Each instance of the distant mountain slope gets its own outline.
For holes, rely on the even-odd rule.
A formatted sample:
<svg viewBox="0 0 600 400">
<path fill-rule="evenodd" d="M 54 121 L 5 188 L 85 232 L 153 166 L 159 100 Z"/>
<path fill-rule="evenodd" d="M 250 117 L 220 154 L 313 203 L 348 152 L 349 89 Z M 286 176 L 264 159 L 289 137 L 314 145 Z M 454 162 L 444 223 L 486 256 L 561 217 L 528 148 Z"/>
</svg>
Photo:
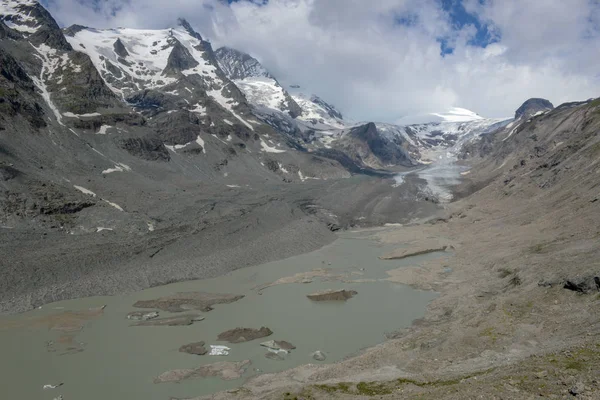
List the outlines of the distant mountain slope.
<svg viewBox="0 0 600 400">
<path fill-rule="evenodd" d="M 298 118 L 306 123 L 311 128 L 324 130 L 331 129 L 342 129 L 351 125 L 345 121 L 342 114 L 332 105 L 328 103 L 316 95 L 307 96 L 301 93 L 292 95 L 292 97 L 299 105 L 303 112 Z"/>
<path fill-rule="evenodd" d="M 288 113 L 293 118 L 299 116 L 303 111 L 289 94 L 277 81 L 256 59 L 245 53 L 227 47 L 223 47 L 216 50 L 215 54 L 219 64 L 228 77 L 242 90 L 250 102 L 255 105 Z"/>
</svg>

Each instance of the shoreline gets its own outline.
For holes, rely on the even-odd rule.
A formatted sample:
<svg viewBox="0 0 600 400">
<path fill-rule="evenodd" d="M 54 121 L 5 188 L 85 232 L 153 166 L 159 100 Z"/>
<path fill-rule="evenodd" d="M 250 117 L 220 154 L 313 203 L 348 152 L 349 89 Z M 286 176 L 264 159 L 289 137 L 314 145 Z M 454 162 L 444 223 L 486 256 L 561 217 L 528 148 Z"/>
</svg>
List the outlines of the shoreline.
<svg viewBox="0 0 600 400">
<path fill-rule="evenodd" d="M 236 394 L 235 399 L 291 399 L 295 397 L 317 399 L 351 399 L 376 396 L 383 399 L 404 398 L 433 398 L 456 399 L 476 397 L 530 398 L 537 396 L 570 396 L 571 387 L 585 387 L 584 400 L 600 396 L 600 386 L 595 379 L 600 363 L 600 329 L 598 309 L 600 299 L 592 290 L 589 294 L 579 293 L 565 284 L 565 280 L 578 281 L 593 273 L 599 250 L 596 244 L 597 230 L 590 229 L 590 214 L 573 214 L 574 207 L 591 207 L 586 197 L 567 207 L 556 207 L 556 201 L 564 196 L 559 190 L 531 199 L 500 196 L 505 191 L 503 180 L 492 181 L 486 175 L 479 178 L 490 184 L 483 190 L 472 191 L 479 183 L 469 175 L 454 192 L 470 192 L 468 196 L 458 196 L 456 201 L 448 204 L 443 217 L 416 225 L 412 224 L 375 233 L 386 243 L 414 247 L 417 243 L 442 240 L 452 247 L 454 254 L 446 260 L 436 260 L 403 270 L 393 276 L 395 282 L 426 290 L 435 290 L 440 295 L 428 305 L 425 317 L 414 322 L 411 327 L 398 332 L 386 341 L 342 362 L 326 366 L 306 365 L 277 374 L 264 375 L 248 380 Z M 196 398 L 216 400 L 232 398 L 230 392 Z M 546 218 L 548 210 L 554 210 L 553 218 Z"/>
<path fill-rule="evenodd" d="M 402 191 L 389 185 L 388 179 L 356 177 L 344 180 L 289 186 L 279 199 L 274 199 L 269 195 L 250 193 L 245 196 L 258 196 L 258 202 L 247 211 L 236 205 L 230 207 L 231 216 L 218 216 L 211 224 L 199 229 L 187 222 L 139 235 L 134 235 L 113 231 L 73 236 L 60 232 L 50 232 L 40 241 L 38 234 L 25 231 L 0 232 L 6 237 L 2 269 L 7 271 L 6 280 L 0 284 L 0 315 L 19 313 L 34 309 L 45 304 L 62 300 L 100 295 L 114 295 L 133 292 L 170 283 L 216 277 L 237 269 L 260 264 L 314 251 L 335 240 L 334 228 L 354 229 L 354 222 L 375 226 L 404 219 L 409 223 L 408 214 L 420 216 L 433 214 L 439 209 L 435 204 L 406 198 L 417 189 L 416 183 L 410 181 Z M 395 207 L 393 202 L 401 202 L 402 208 Z M 23 246 L 35 250 L 22 252 Z"/>
</svg>

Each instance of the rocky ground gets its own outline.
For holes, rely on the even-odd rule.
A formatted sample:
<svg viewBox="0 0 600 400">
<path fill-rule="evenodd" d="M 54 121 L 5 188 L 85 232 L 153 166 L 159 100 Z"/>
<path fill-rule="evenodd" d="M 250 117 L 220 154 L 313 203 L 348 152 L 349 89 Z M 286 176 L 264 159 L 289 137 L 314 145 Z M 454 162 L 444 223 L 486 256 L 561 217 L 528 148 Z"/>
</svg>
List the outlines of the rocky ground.
<svg viewBox="0 0 600 400">
<path fill-rule="evenodd" d="M 390 336 L 390 340 L 355 357 L 333 365 L 306 365 L 285 372 L 252 378 L 238 391 L 206 397 L 213 399 L 251 398 L 272 399 L 364 399 L 368 398 L 465 399 L 600 398 L 600 288 L 598 186 L 597 103 L 583 106 L 559 108 L 553 113 L 526 123 L 512 139 L 498 145 L 482 160 L 471 160 L 472 171 L 456 192 L 463 198 L 451 204 L 438 217 L 425 222 L 373 233 L 383 242 L 403 245 L 396 255 L 402 256 L 406 247 L 416 252 L 447 246 L 448 256 L 421 265 L 389 272 L 390 280 L 437 292 L 441 295 L 430 304 L 427 315 L 410 328 Z"/>
<path fill-rule="evenodd" d="M 314 250 L 334 240 L 336 230 L 356 226 L 369 226 L 391 222 L 406 222 L 427 214 L 438 206 L 416 194 L 422 182 L 416 182 L 409 192 L 392 187 L 393 181 L 374 177 L 359 176 L 349 179 L 305 182 L 301 184 L 275 184 L 261 189 L 208 186 L 181 191 L 157 190 L 153 195 L 119 201 L 132 206 L 112 216 L 100 214 L 112 209 L 95 206 L 78 213 L 60 225 L 53 216 L 37 216 L 32 223 L 0 227 L 0 266 L 4 278 L 0 283 L 0 312 L 17 312 L 27 310 L 49 302 L 92 295 L 111 295 L 184 280 L 214 277 L 242 267 L 259 264 Z M 104 221 L 104 229 L 98 230 L 98 221 Z M 148 220 L 153 224 L 151 231 L 146 224 Z"/>
</svg>

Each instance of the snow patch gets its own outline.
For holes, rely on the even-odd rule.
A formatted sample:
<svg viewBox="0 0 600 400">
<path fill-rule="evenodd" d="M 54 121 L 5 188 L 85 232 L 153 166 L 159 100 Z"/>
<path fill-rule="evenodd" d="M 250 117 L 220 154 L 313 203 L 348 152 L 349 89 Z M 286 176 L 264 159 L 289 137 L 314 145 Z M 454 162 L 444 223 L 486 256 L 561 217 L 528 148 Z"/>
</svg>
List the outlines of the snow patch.
<svg viewBox="0 0 600 400">
<path fill-rule="evenodd" d="M 196 141 L 196 143 L 202 147 L 202 153 L 206 154 L 206 148 L 204 140 L 198 134 Z"/>
<path fill-rule="evenodd" d="M 101 116 L 101 114 L 96 112 L 94 113 L 79 114 L 75 114 L 71 112 L 66 112 L 62 114 L 63 116 L 71 118 L 77 118 L 94 117 Z"/>
<path fill-rule="evenodd" d="M 206 108 L 202 106 L 199 104 L 197 104 L 194 109 L 190 109 L 190 113 L 191 112 L 199 114 L 201 115 L 199 116 L 203 116 L 207 115 L 206 112 Z"/>
<path fill-rule="evenodd" d="M 238 103 L 234 101 L 236 100 L 226 98 L 222 93 L 222 90 L 212 90 L 207 92 L 207 94 L 220 104 L 224 108 L 227 110 L 235 117 L 251 130 L 254 131 L 254 127 L 246 121 L 232 109 Z"/>
<path fill-rule="evenodd" d="M 109 174 L 114 172 L 118 172 L 131 171 L 131 168 L 125 164 L 121 163 L 118 163 L 112 168 L 107 169 L 103 171 L 102 170 L 102 174 Z"/>
<path fill-rule="evenodd" d="M 283 153 L 287 151 L 285 150 L 281 150 L 274 147 L 269 146 L 261 137 L 261 143 L 262 151 L 272 153 Z"/>
<path fill-rule="evenodd" d="M 94 197 L 98 196 L 93 192 L 83 187 L 76 185 L 74 185 L 74 188 L 85 194 L 90 195 L 93 197 Z"/>
<path fill-rule="evenodd" d="M 41 92 L 41 95 L 53 113 L 54 113 L 58 123 L 63 126 L 62 117 L 58 109 L 51 99 L 51 95 L 45 82 L 45 80 L 50 78 L 56 69 L 56 60 L 52 60 L 51 58 L 57 51 L 42 43 L 38 48 L 30 44 L 36 49 L 39 54 L 35 54 L 36 57 L 42 61 L 42 67 L 39 77 L 30 77 Z"/>
<path fill-rule="evenodd" d="M 112 128 L 112 126 L 106 125 L 102 125 L 99 130 L 96 134 L 100 134 L 103 135 L 107 134 L 107 130 L 110 128 Z"/>
<path fill-rule="evenodd" d="M 284 168 L 283 164 L 279 163 L 278 164 L 279 168 L 282 172 L 286 173 L 290 173 L 289 172 L 288 170 Z"/>
<path fill-rule="evenodd" d="M 122 207 L 121 207 L 115 203 L 109 201 L 105 199 L 102 200 L 111 206 L 119 210 L 120 211 L 124 211 Z"/>
</svg>

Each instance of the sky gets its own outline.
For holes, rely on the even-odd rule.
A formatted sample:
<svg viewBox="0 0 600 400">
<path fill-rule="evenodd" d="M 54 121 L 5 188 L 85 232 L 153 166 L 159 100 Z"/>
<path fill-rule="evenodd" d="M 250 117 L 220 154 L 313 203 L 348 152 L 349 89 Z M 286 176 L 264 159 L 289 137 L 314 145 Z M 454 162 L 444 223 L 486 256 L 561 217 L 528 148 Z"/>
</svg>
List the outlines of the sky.
<svg viewBox="0 0 600 400">
<path fill-rule="evenodd" d="M 354 120 L 397 122 L 407 117 L 442 111 L 452 107 L 463 107 L 488 117 L 510 117 L 525 100 L 532 97 L 547 98 L 555 104 L 600 96 L 600 0 L 178 0 L 42 0 L 61 26 L 76 24 L 99 28 L 119 27 L 157 29 L 173 26 L 178 17 L 183 17 L 215 47 L 229 46 L 255 56 L 283 85 L 300 85 L 303 92 L 317 94 Z"/>
</svg>

